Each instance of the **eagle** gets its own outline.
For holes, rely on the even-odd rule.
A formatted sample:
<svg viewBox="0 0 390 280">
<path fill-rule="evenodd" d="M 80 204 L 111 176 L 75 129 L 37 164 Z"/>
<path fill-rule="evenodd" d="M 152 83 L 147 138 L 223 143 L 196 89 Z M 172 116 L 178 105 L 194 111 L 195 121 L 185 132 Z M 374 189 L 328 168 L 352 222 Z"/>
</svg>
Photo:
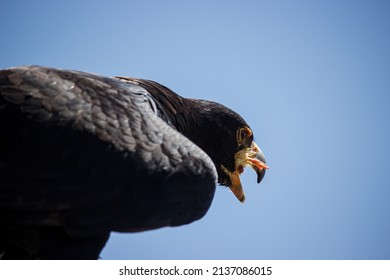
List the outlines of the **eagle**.
<svg viewBox="0 0 390 280">
<path fill-rule="evenodd" d="M 245 196 L 240 180 L 240 175 L 248 165 L 257 173 L 257 183 L 261 181 L 268 167 L 263 153 L 254 141 L 253 131 L 241 116 L 232 110 L 216 102 L 182 97 L 163 85 L 149 80 L 125 77 L 106 77 L 90 73 L 37 66 L 22 66 L 0 70 L 0 259 L 97 259 L 111 232 L 137 232 L 165 227 L 175 227 L 191 223 L 203 217 L 211 205 L 217 184 L 228 187 L 240 202 L 244 202 Z"/>
</svg>

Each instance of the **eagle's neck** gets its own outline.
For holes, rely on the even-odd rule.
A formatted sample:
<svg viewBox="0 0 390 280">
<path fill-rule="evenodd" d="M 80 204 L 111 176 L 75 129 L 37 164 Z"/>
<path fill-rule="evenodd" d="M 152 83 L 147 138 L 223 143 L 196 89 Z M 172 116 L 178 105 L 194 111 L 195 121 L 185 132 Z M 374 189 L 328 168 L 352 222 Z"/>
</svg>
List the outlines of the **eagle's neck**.
<svg viewBox="0 0 390 280">
<path fill-rule="evenodd" d="M 208 154 L 215 164 L 220 160 L 219 156 L 221 148 L 227 146 L 225 142 L 226 138 L 220 136 L 230 137 L 230 135 L 226 135 L 229 131 L 226 127 L 228 123 L 225 119 L 218 119 L 219 116 L 226 116 L 231 110 L 218 103 L 210 101 L 196 99 L 184 98 L 162 85 L 152 81 L 146 80 L 138 80 L 136 82 L 146 89 L 153 97 L 156 103 L 159 117 L 172 126 L 198 146 Z M 233 139 L 236 139 L 233 134 Z M 224 112 L 221 114 L 218 112 Z"/>
</svg>

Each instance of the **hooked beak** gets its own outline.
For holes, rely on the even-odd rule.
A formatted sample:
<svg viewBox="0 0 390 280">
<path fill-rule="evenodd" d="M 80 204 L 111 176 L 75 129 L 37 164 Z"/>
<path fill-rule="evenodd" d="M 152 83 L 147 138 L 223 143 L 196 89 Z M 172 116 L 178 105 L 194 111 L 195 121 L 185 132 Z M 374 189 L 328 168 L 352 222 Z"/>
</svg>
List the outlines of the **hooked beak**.
<svg viewBox="0 0 390 280">
<path fill-rule="evenodd" d="M 253 163 L 252 167 L 255 171 L 257 174 L 257 183 L 260 183 L 264 177 L 267 169 L 269 168 L 266 164 L 265 156 L 259 147 L 257 147 L 258 149 L 258 151 L 256 155 L 254 160 L 252 160 Z M 255 145 L 257 146 L 256 143 Z"/>
<path fill-rule="evenodd" d="M 231 183 L 230 188 L 233 193 L 242 204 L 245 200 L 245 195 L 241 183 L 239 175 L 243 172 L 245 167 L 249 166 L 253 168 L 257 174 L 257 183 L 260 183 L 264 176 L 267 168 L 269 168 L 266 164 L 265 156 L 261 150 L 254 141 L 252 143 L 251 148 L 242 149 L 236 153 L 235 158 L 235 167 L 236 167 L 234 172 L 229 172 L 224 166 L 223 169 L 230 179 Z"/>
</svg>

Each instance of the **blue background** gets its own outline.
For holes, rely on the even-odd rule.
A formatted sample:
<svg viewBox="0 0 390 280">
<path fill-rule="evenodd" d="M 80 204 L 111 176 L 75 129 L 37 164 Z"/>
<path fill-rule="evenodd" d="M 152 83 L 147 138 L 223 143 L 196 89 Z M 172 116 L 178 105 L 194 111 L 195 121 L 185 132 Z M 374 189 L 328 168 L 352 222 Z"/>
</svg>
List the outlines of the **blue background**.
<svg viewBox="0 0 390 280">
<path fill-rule="evenodd" d="M 266 155 L 270 168 L 261 184 L 257 186 L 255 173 L 247 169 L 242 178 L 247 200 L 242 206 L 227 188 L 218 187 L 211 209 L 203 219 L 190 225 L 134 234 L 113 234 L 102 254 L 102 259 L 390 259 L 390 184 L 389 179 L 390 133 L 390 1 L 270 1 L 78 1 L 38 1 L 0 0 L 0 68 L 32 64 L 87 71 L 111 76 L 124 75 L 156 80 L 184 96 L 218 101 L 240 113 L 249 123 L 255 134 L 255 139 Z"/>
</svg>

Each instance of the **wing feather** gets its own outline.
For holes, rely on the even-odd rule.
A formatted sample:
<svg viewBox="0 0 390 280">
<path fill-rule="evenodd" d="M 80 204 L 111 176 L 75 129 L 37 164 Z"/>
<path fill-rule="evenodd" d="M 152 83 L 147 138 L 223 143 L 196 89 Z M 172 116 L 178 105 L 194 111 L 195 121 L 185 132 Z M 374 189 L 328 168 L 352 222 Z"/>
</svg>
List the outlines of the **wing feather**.
<svg viewBox="0 0 390 280">
<path fill-rule="evenodd" d="M 37 223 L 61 223 L 72 234 L 85 236 L 113 230 L 132 231 L 165 226 L 175 226 L 191 222 L 202 217 L 209 207 L 215 190 L 216 172 L 212 161 L 202 150 L 164 121 L 157 114 L 157 106 L 149 92 L 142 86 L 120 80 L 77 71 L 69 71 L 33 66 L 6 69 L 0 72 L 0 210 L 3 220 L 14 220 L 16 215 L 19 221 L 25 223 L 31 222 L 31 216 L 39 212 L 33 220 Z M 45 216 L 60 217 L 51 220 Z"/>
</svg>

